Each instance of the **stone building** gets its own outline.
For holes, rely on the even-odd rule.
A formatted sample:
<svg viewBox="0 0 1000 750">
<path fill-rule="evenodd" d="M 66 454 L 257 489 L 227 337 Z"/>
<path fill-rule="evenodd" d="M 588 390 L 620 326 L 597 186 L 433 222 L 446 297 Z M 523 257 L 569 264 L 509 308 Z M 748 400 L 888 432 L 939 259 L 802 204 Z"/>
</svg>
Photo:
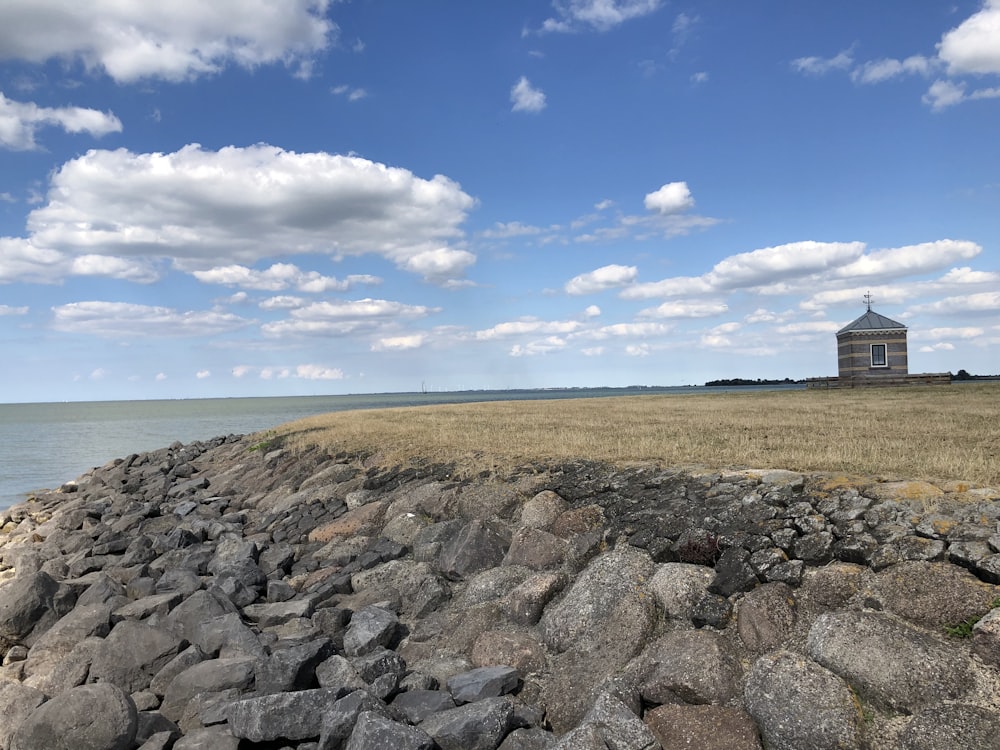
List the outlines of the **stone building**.
<svg viewBox="0 0 1000 750">
<path fill-rule="evenodd" d="M 838 379 L 845 384 L 874 378 L 903 377 L 908 376 L 907 327 L 872 310 L 869 300 L 867 312 L 837 332 L 838 352 Z"/>
</svg>

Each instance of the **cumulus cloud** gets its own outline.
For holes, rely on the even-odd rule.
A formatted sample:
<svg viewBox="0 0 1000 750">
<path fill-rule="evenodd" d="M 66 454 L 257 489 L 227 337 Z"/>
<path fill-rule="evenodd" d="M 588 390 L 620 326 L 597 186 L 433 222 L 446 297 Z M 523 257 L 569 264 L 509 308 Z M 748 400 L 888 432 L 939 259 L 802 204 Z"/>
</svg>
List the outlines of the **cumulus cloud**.
<svg viewBox="0 0 1000 750">
<path fill-rule="evenodd" d="M 30 309 L 26 306 L 20 306 L 16 307 L 4 304 L 0 304 L 0 316 L 26 315 Z"/>
<path fill-rule="evenodd" d="M 944 34 L 937 48 L 939 57 L 946 63 L 951 74 L 973 73 L 978 74 L 1000 74 L 1000 0 L 986 0 L 981 10 L 964 21 L 957 27 Z"/>
<path fill-rule="evenodd" d="M 516 357 L 542 355 L 565 348 L 567 344 L 565 339 L 555 336 L 551 336 L 543 339 L 532 341 L 523 345 L 519 344 L 513 345 L 509 353 L 511 357 Z"/>
<path fill-rule="evenodd" d="M 402 351 L 416 349 L 423 345 L 425 338 L 424 334 L 418 333 L 409 335 L 385 337 L 379 339 L 371 345 L 372 351 Z"/>
<path fill-rule="evenodd" d="M 646 318 L 700 318 L 723 314 L 728 310 L 728 305 L 722 302 L 704 301 L 668 301 L 654 308 L 650 308 L 640 311 L 639 317 Z"/>
<path fill-rule="evenodd" d="M 566 283 L 565 290 L 568 294 L 575 295 L 589 294 L 623 286 L 633 283 L 637 277 L 638 271 L 636 267 L 611 264 L 577 276 Z"/>
<path fill-rule="evenodd" d="M 279 283 L 283 272 L 296 277 L 296 283 L 322 289 L 331 282 L 318 275 L 299 275 L 286 265 L 255 273 L 225 266 L 250 266 L 274 255 L 325 254 L 334 257 L 374 253 L 437 284 L 460 275 L 476 260 L 472 252 L 449 246 L 463 238 L 461 226 L 475 202 L 457 183 L 441 175 L 425 180 L 406 170 L 355 157 L 323 153 L 294 153 L 264 144 L 208 151 L 193 143 L 173 153 L 136 154 L 123 149 L 112 151 L 93 150 L 64 164 L 52 177 L 47 203 L 31 212 L 28 219 L 29 241 L 36 247 L 69 254 L 169 259 L 178 270 L 206 273 L 203 279 Z"/>
<path fill-rule="evenodd" d="M 24 281 L 40 283 L 52 283 L 68 271 L 66 258 L 62 253 L 46 248 L 38 247 L 29 241 L 21 238 L 0 237 L 0 283 L 7 283 L 15 281 Z"/>
<path fill-rule="evenodd" d="M 802 57 L 792 60 L 791 66 L 798 72 L 813 75 L 823 75 L 831 71 L 850 69 L 854 63 L 852 50 L 847 49 L 830 58 L 825 58 L 814 56 Z"/>
<path fill-rule="evenodd" d="M 268 291 L 278 291 L 291 288 L 302 292 L 319 293 L 331 291 L 346 291 L 358 284 L 377 284 L 382 282 L 378 277 L 367 275 L 350 275 L 343 279 L 325 276 L 315 271 L 304 271 L 294 264 L 276 263 L 263 270 L 258 270 L 235 264 L 218 267 L 203 271 L 195 271 L 191 274 L 201 282 Z"/>
<path fill-rule="evenodd" d="M 973 242 L 945 239 L 937 241 L 886 249 L 876 250 L 860 256 L 838 268 L 831 274 L 835 278 L 870 278 L 889 279 L 935 271 L 946 267 L 959 260 L 966 260 L 974 257 L 981 253 L 982 247 Z"/>
<path fill-rule="evenodd" d="M 263 325 L 261 329 L 266 336 L 275 337 L 290 335 L 323 336 L 344 336 L 356 333 L 375 330 L 399 320 L 425 317 L 438 309 L 425 306 L 411 305 L 388 300 L 366 298 L 361 300 L 316 302 L 290 311 L 289 318 Z"/>
<path fill-rule="evenodd" d="M 647 209 L 662 214 L 669 214 L 678 213 L 694 207 L 694 201 L 686 182 L 673 182 L 665 184 L 657 190 L 646 195 L 643 203 Z"/>
<path fill-rule="evenodd" d="M 984 292 L 974 294 L 948 297 L 931 303 L 916 305 L 909 310 L 907 314 L 924 314 L 961 315 L 991 313 L 1000 312 L 1000 292 Z"/>
<path fill-rule="evenodd" d="M 196 372 L 196 379 L 206 379 L 211 377 L 211 370 L 201 370 Z"/>
<path fill-rule="evenodd" d="M 764 248 L 727 257 L 715 265 L 706 278 L 712 288 L 719 289 L 748 288 L 786 278 L 795 278 L 839 267 L 860 257 L 864 249 L 864 242 L 832 242 L 803 241 L 772 247 Z"/>
<path fill-rule="evenodd" d="M 510 99 L 512 103 L 512 111 L 517 112 L 525 112 L 536 113 L 542 111 L 546 106 L 546 96 L 541 90 L 532 86 L 530 82 L 526 77 L 522 76 L 515 85 L 511 88 L 510 95 Z"/>
<path fill-rule="evenodd" d="M 656 11 L 663 5 L 662 0 L 556 0 L 552 3 L 556 10 L 556 15 L 545 20 L 539 32 L 572 32 L 584 30 L 592 30 L 600 32 L 608 31 L 629 20 L 648 15 Z"/>
<path fill-rule="evenodd" d="M 95 137 L 100 137 L 108 134 L 122 131 L 122 123 L 114 114 L 87 108 L 69 106 L 56 108 L 41 107 L 33 103 L 19 102 L 9 99 L 0 91 L 0 147 L 16 150 L 31 150 L 37 148 L 36 137 L 37 130 L 45 125 L 58 127 L 69 133 L 86 133 Z"/>
<path fill-rule="evenodd" d="M 337 26 L 326 17 L 331 0 L 286 0 L 279 2 L 232 0 L 172 0 L 168 11 L 161 5 L 140 0 L 91 0 L 85 4 L 70 0 L 6 0 L 0 4 L 0 57 L 39 63 L 54 59 L 78 62 L 91 72 L 102 71 L 121 84 L 148 78 L 182 81 L 217 72 L 231 64 L 250 69 L 265 64 L 281 63 L 294 68 L 297 75 L 308 75 L 311 60 L 336 39 Z"/>
<path fill-rule="evenodd" d="M 580 329 L 581 325 L 578 321 L 545 321 L 532 318 L 500 323 L 488 329 L 477 331 L 474 336 L 478 340 L 490 340 L 525 335 L 554 334 L 567 334 Z"/>
<path fill-rule="evenodd" d="M 927 76 L 931 74 L 936 66 L 934 60 L 921 55 L 914 55 L 902 60 L 888 58 L 864 63 L 851 72 L 852 79 L 860 83 L 867 84 L 879 83 L 906 74 L 916 74 Z"/>
<path fill-rule="evenodd" d="M 139 339 L 150 336 L 163 337 L 184 337 L 207 336 L 230 332 L 246 327 L 253 322 L 232 314 L 215 311 L 180 311 L 172 308 L 119 302 L 85 301 L 53 307 L 52 327 L 56 330 L 78 334 L 86 334 L 119 339 Z"/>
<path fill-rule="evenodd" d="M 928 105 L 935 111 L 940 111 L 962 102 L 966 97 L 965 92 L 966 86 L 965 82 L 957 83 L 946 80 L 936 80 L 922 97 L 923 102 Z"/>
<path fill-rule="evenodd" d="M 320 365 L 312 364 L 303 364 L 297 366 L 295 370 L 296 376 L 303 379 L 312 380 L 341 380 L 346 377 L 343 371 L 338 368 L 332 368 Z"/>
</svg>

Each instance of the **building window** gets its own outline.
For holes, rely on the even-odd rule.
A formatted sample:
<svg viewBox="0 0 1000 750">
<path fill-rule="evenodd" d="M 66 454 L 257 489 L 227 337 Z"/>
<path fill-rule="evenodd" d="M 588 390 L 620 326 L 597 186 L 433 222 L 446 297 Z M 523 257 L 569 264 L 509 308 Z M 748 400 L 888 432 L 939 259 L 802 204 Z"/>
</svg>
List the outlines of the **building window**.
<svg viewBox="0 0 1000 750">
<path fill-rule="evenodd" d="M 871 344 L 871 367 L 887 367 L 886 352 L 886 344 Z"/>
</svg>

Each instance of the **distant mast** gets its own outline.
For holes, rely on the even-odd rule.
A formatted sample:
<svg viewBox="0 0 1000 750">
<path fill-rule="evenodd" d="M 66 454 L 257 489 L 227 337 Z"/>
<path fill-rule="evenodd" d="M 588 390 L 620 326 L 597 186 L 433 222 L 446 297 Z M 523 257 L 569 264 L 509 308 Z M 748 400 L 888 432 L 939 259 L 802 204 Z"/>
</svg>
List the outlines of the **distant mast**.
<svg viewBox="0 0 1000 750">
<path fill-rule="evenodd" d="M 865 301 L 868 313 L 872 311 L 871 310 L 872 296 L 869 290 L 864 296 Z"/>
</svg>

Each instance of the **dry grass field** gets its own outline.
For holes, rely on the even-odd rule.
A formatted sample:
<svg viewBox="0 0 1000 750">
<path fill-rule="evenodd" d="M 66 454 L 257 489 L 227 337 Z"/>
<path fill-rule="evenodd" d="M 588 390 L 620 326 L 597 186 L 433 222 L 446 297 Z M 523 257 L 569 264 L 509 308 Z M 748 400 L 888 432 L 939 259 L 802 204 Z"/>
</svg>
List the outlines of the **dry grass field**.
<svg viewBox="0 0 1000 750">
<path fill-rule="evenodd" d="M 501 474 L 521 465 L 583 458 L 625 464 L 652 462 L 663 466 L 715 469 L 776 468 L 807 472 L 839 472 L 892 479 L 959 480 L 987 486 L 1000 487 L 1000 382 L 939 386 L 830 390 L 754 391 L 534 401 L 513 401 L 331 413 L 290 423 L 275 430 L 292 447 L 318 443 L 336 451 L 377 453 L 385 461 L 403 465 L 416 460 L 456 464 L 462 472 L 496 471 Z"/>
</svg>

